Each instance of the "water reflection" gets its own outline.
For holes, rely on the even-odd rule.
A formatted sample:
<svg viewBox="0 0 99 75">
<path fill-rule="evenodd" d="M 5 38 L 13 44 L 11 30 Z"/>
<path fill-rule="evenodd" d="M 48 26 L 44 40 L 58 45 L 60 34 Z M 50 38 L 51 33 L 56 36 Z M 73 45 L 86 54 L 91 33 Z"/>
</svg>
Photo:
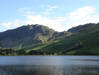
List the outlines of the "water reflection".
<svg viewBox="0 0 99 75">
<path fill-rule="evenodd" d="M 90 66 L 86 65 L 88 66 L 73 65 L 69 66 L 71 65 L 67 66 L 69 65 L 26 65 L 28 66 L 24 65 L 16 65 L 12 66 L 0 66 L 0 75 L 99 75 L 99 66 L 95 66 L 89 65 Z"/>
<path fill-rule="evenodd" d="M 0 60 L 0 75 L 99 75 L 99 56 L 17 56 L 19 57 L 15 56 L 16 57 L 10 56 L 11 57 L 7 56 L 3 56 L 3 58 L 1 55 Z"/>
</svg>

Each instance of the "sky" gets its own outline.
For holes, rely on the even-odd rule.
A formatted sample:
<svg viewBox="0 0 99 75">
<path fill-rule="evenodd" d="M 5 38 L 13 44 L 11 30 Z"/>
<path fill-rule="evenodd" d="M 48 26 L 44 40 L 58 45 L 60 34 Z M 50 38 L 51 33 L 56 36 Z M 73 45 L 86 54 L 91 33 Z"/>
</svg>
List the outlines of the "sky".
<svg viewBox="0 0 99 75">
<path fill-rule="evenodd" d="M 6 31 L 7 30 L 16 28 L 24 25 L 31 24 L 39 24 L 47 26 L 50 28 L 51 28 L 57 31 L 65 31 L 71 28 L 76 26 L 81 25 L 88 23 L 98 23 L 99 21 L 99 0 L 0 0 L 0 32 Z"/>
</svg>

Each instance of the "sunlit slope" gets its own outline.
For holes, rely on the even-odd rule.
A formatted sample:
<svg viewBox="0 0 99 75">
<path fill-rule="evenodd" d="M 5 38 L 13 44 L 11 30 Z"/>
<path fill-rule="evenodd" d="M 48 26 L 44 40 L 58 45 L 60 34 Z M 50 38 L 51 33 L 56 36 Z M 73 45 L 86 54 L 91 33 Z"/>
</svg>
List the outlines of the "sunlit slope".
<svg viewBox="0 0 99 75">
<path fill-rule="evenodd" d="M 93 55 L 98 54 L 99 54 L 99 24 L 87 24 L 85 25 L 86 27 L 79 28 L 79 30 L 75 31 L 72 36 L 67 37 L 61 40 L 62 41 L 56 41 L 58 42 L 51 43 L 45 46 L 40 48 L 39 50 L 43 50 L 44 52 L 50 54 L 48 53 L 52 54 L 50 53 L 55 54 L 78 54 L 82 55 L 80 54 L 85 55 L 83 54 L 87 55 L 88 53 L 88 55 L 95 54 Z M 72 28 L 71 31 L 75 29 L 73 28 Z M 81 48 L 80 46 L 81 44 Z"/>
<path fill-rule="evenodd" d="M 28 25 L 24 26 L 11 30 L 10 30 L 3 32 L 0 33 L 0 46 L 4 48 L 12 48 L 17 49 L 21 49 L 25 48 L 23 49 L 28 49 L 36 47 L 50 42 L 51 41 L 56 41 L 62 39 L 63 37 L 71 35 L 70 32 L 65 32 L 67 31 L 63 32 L 59 32 L 55 31 L 54 30 L 47 27 L 48 26 L 39 25 L 35 24 L 37 25 Z"/>
<path fill-rule="evenodd" d="M 40 25 L 33 25 L 23 26 L 19 28 L 0 33 L 1 37 L 0 35 L 0 44 L 2 48 L 11 48 L 17 50 L 18 52 L 18 56 L 19 54 L 26 55 L 61 55 L 65 54 L 64 55 L 68 54 L 75 55 L 99 55 L 99 24 L 95 24 L 91 23 L 89 24 L 81 25 L 70 29 L 66 32 L 67 31 L 63 32 L 58 32 L 48 28 L 48 27 Z M 16 51 L 15 54 L 17 54 Z M 6 49 L 8 50 L 10 49 Z"/>
</svg>

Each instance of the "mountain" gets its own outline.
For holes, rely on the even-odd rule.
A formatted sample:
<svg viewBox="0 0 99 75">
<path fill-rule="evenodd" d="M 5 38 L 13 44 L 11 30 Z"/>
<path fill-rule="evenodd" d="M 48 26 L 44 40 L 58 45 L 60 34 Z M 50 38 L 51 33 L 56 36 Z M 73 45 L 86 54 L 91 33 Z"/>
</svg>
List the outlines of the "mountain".
<svg viewBox="0 0 99 75">
<path fill-rule="evenodd" d="M 99 55 L 99 23 L 95 24 L 94 23 L 90 23 L 88 24 L 82 25 L 75 27 L 72 28 L 67 31 L 61 32 L 54 31 L 54 30 L 49 28 L 45 26 L 39 25 L 29 25 L 20 27 L 16 29 L 10 30 L 3 32 L 0 33 L 0 44 L 2 48 L 0 48 L 1 52 L 0 54 L 8 54 L 9 54 L 9 52 L 7 53 L 6 52 L 7 51 L 9 50 L 13 52 L 15 52 L 11 54 L 11 52 L 10 53 L 10 55 L 14 55 L 14 54 L 21 55 Z M 13 48 L 11 49 L 8 48 Z M 14 51 L 12 50 L 13 49 L 14 49 Z"/>
<path fill-rule="evenodd" d="M 52 29 L 48 28 L 48 27 L 36 24 L 37 25 L 30 25 L 24 26 L 11 30 L 10 30 L 3 32 L 0 33 L 1 46 L 4 48 L 17 48 L 15 49 L 27 48 L 25 47 L 30 48 L 27 46 L 31 46 L 32 48 L 38 45 L 45 44 L 46 43 L 54 40 L 55 41 L 60 39 L 66 36 L 72 35 L 69 33 L 71 32 L 59 32 L 55 31 Z"/>
<path fill-rule="evenodd" d="M 38 50 L 42 50 L 47 54 L 51 53 L 52 54 L 63 54 L 67 55 L 65 54 L 80 55 L 99 55 L 99 22 L 98 24 L 94 24 L 90 23 L 91 24 L 86 24 L 81 26 L 81 25 L 74 28 L 69 29 L 68 32 L 72 32 L 72 35 L 68 37 L 66 37 L 61 40 L 57 42 L 52 43 L 41 48 Z"/>
<path fill-rule="evenodd" d="M 90 24 L 80 25 L 76 27 L 74 27 L 68 30 L 68 32 L 74 33 L 81 32 L 83 30 L 93 27 L 97 26 L 97 24 L 93 23 L 88 23 Z"/>
</svg>

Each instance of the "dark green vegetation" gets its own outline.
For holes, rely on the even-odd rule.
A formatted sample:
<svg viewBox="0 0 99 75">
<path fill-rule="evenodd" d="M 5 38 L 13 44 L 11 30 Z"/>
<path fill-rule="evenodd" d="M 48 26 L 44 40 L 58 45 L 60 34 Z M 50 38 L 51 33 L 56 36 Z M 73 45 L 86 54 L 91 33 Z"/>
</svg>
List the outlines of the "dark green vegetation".
<svg viewBox="0 0 99 75">
<path fill-rule="evenodd" d="M 62 32 L 58 32 L 48 28 L 48 27 L 40 25 L 33 25 L 23 26 L 19 28 L 12 30 L 10 30 L 3 32 L 0 33 L 0 44 L 1 46 L 0 51 L 0 55 L 99 55 L 99 24 L 90 23 L 90 24 L 81 25 L 70 29 L 67 31 Z M 6 53 L 6 51 L 10 52 L 11 53 Z M 3 52 L 4 54 L 1 53 Z"/>
</svg>

